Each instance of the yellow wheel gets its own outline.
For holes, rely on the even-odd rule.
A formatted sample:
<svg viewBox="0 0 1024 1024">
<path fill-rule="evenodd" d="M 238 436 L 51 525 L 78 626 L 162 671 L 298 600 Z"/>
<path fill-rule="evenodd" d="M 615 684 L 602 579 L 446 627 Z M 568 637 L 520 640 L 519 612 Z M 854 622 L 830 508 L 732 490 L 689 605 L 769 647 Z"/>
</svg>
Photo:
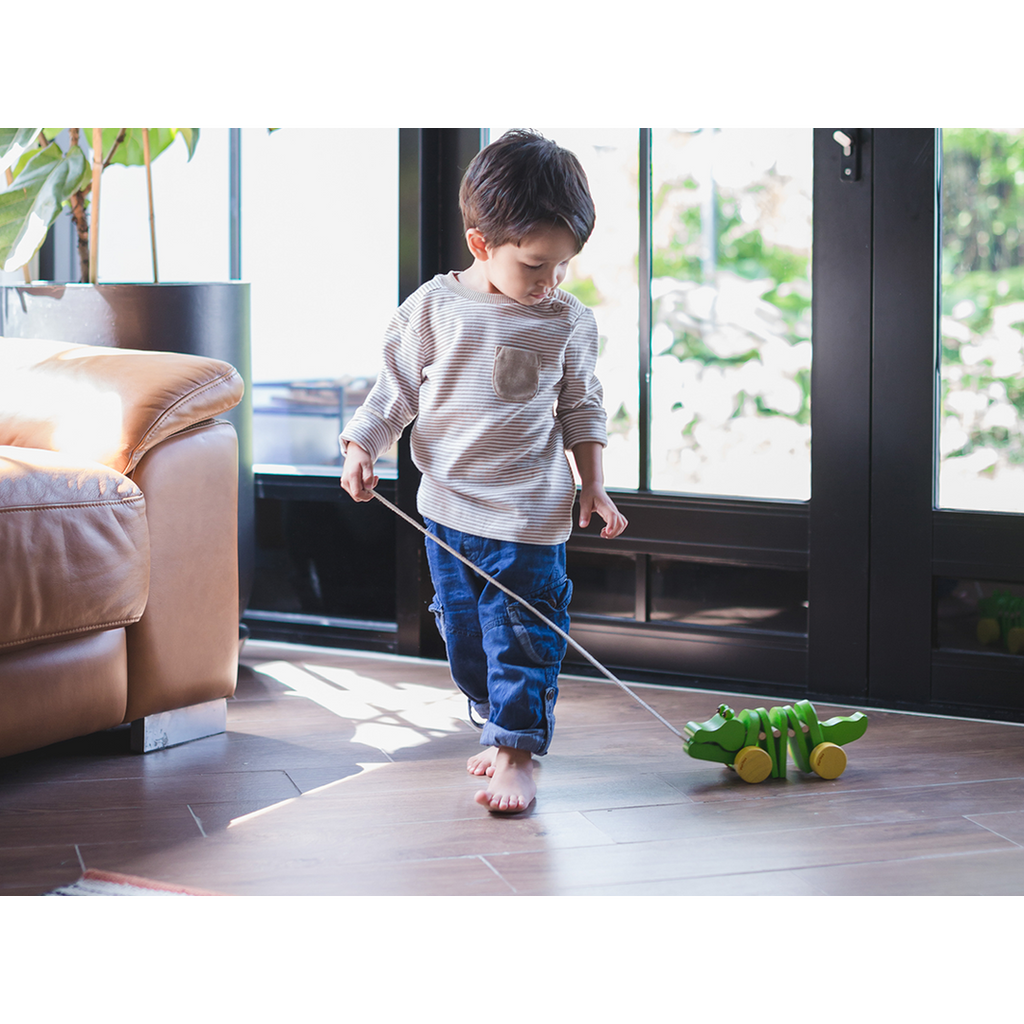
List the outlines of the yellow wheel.
<svg viewBox="0 0 1024 1024">
<path fill-rule="evenodd" d="M 843 748 L 831 742 L 823 742 L 815 747 L 811 753 L 809 760 L 812 770 L 821 777 L 825 779 L 835 779 L 842 775 L 847 765 L 847 758 Z"/>
<path fill-rule="evenodd" d="M 1015 655 L 1024 652 L 1024 628 L 1018 627 L 1014 627 L 1009 629 L 1007 636 L 1007 648 L 1010 653 Z"/>
<path fill-rule="evenodd" d="M 760 783 L 770 775 L 772 770 L 772 762 L 770 754 L 759 747 L 753 746 L 743 747 L 737 754 L 734 763 L 734 767 L 740 778 L 749 783 Z"/>
<path fill-rule="evenodd" d="M 978 620 L 976 632 L 978 641 L 985 645 L 999 641 L 1001 637 L 1001 629 L 998 620 L 993 618 L 982 618 Z"/>
</svg>

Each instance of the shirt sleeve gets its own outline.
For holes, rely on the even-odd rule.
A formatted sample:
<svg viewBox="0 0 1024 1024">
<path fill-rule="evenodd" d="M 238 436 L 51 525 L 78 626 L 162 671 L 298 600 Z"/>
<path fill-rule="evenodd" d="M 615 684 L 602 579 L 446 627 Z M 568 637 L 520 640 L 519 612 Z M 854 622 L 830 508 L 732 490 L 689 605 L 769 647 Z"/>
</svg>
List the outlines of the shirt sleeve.
<svg viewBox="0 0 1024 1024">
<path fill-rule="evenodd" d="M 385 334 L 382 357 L 382 368 L 369 394 L 340 434 L 341 449 L 345 451 L 349 442 L 354 442 L 368 452 L 374 461 L 395 444 L 406 426 L 416 417 L 418 411 L 419 389 L 422 377 L 422 348 L 414 320 L 407 306 L 402 305 L 396 312 Z"/>
<path fill-rule="evenodd" d="M 598 332 L 594 313 L 586 307 L 577 319 L 565 350 L 563 379 L 556 407 L 556 414 L 562 426 L 564 447 L 569 450 L 582 442 L 598 442 L 603 446 L 607 446 L 607 415 L 603 405 L 603 389 L 594 371 L 598 353 Z"/>
</svg>

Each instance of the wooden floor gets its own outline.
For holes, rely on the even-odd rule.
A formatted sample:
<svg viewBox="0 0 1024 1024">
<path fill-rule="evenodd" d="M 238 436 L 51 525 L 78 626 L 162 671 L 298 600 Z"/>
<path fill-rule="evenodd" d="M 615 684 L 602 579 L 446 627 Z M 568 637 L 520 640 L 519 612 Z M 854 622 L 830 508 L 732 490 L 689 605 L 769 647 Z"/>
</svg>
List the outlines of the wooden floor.
<svg viewBox="0 0 1024 1024">
<path fill-rule="evenodd" d="M 539 796 L 530 813 L 512 818 L 491 817 L 471 800 L 479 784 L 463 768 L 478 743 L 442 663 L 248 642 L 236 697 L 228 703 L 228 733 L 148 755 L 132 755 L 124 728 L 0 761 L 0 895 L 39 895 L 95 867 L 239 895 L 625 895 L 1024 895 L 1024 732 L 1020 726 L 870 711 L 868 734 L 847 748 L 849 768 L 831 783 L 791 771 L 789 780 L 747 785 L 725 768 L 686 757 L 675 735 L 609 682 L 566 677 L 562 680 L 555 743 L 538 768 Z M 638 686 L 645 699 L 676 726 L 710 716 L 722 700 L 739 709 L 768 701 L 690 690 Z M 823 718 L 848 709 L 819 705 Z"/>
</svg>

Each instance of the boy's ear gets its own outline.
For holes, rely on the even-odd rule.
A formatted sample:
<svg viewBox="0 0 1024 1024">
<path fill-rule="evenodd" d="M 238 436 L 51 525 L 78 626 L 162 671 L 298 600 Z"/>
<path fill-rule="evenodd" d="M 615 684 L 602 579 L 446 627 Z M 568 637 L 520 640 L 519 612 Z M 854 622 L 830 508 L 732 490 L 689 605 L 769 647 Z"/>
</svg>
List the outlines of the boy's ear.
<svg viewBox="0 0 1024 1024">
<path fill-rule="evenodd" d="M 474 258 L 485 262 L 489 257 L 486 241 L 479 229 L 475 228 L 469 228 L 466 232 L 466 241 L 469 249 Z"/>
</svg>

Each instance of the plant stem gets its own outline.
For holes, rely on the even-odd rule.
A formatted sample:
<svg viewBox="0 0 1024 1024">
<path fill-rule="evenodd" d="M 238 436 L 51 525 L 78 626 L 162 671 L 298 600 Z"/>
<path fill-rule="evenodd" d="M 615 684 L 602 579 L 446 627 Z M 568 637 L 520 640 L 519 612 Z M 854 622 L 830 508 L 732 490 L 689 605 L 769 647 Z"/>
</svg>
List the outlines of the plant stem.
<svg viewBox="0 0 1024 1024">
<path fill-rule="evenodd" d="M 128 129 L 122 128 L 119 133 L 106 157 L 103 162 L 102 169 L 105 170 L 110 163 L 114 154 L 119 146 L 124 140 Z"/>
<path fill-rule="evenodd" d="M 84 206 L 84 190 L 79 190 L 73 194 L 69 203 L 72 218 L 75 224 L 78 242 L 78 253 L 80 265 L 80 283 L 88 283 L 90 262 L 89 257 L 89 229 Z M 80 129 L 76 128 L 69 128 L 70 146 L 78 146 Z"/>
<path fill-rule="evenodd" d="M 103 166 L 102 143 L 102 129 L 94 127 L 92 143 L 93 155 L 93 161 L 89 247 L 89 283 L 97 284 L 98 272 L 98 262 L 100 183 Z"/>
<path fill-rule="evenodd" d="M 153 196 L 151 166 L 149 128 L 143 128 L 143 149 L 147 180 L 149 212 L 154 283 L 158 283 L 157 254 L 155 227 L 155 220 Z"/>
</svg>

